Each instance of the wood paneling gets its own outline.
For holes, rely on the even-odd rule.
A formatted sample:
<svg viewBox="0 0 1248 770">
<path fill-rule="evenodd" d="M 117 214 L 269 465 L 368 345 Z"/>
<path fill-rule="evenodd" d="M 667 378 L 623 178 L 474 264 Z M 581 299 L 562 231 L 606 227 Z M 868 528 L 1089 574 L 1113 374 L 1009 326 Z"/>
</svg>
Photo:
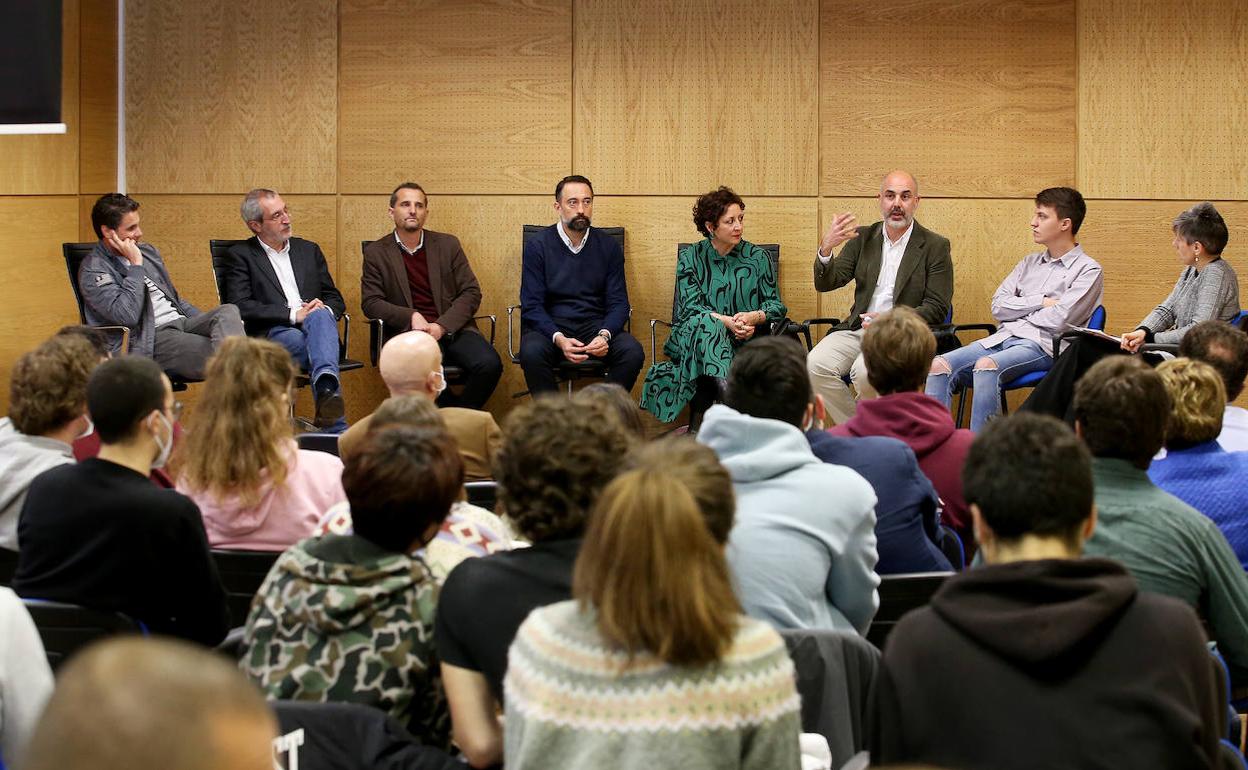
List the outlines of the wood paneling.
<svg viewBox="0 0 1248 770">
<path fill-rule="evenodd" d="M 1207 2 L 1183 0 L 1155 3 L 1144 0 L 1100 0 L 1079 3 L 1079 185 L 1088 197 L 1248 200 L 1248 146 L 1242 138 L 1248 119 L 1248 9 L 1244 2 Z"/>
<path fill-rule="evenodd" d="M 695 195 L 725 183 L 744 195 L 814 195 L 817 188 L 818 130 L 818 9 L 815 0 L 696 0 L 636 0 L 626 3 L 606 3 L 595 0 L 576 2 L 573 168 L 594 180 L 600 194 Z"/>
<path fill-rule="evenodd" d="M 1075 175 L 1075 0 L 962 0 L 906 0 L 889 4 L 862 0 L 824 0 L 820 25 L 821 193 L 830 196 L 873 194 L 883 173 L 900 166 L 917 175 L 924 195 L 979 197 L 1028 197 L 1043 187 L 1073 183 Z"/>
<path fill-rule="evenodd" d="M 1173 218 L 1191 204 L 1183 201 L 1091 201 L 1089 205 L 1089 215 L 1080 233 L 1081 241 L 1088 253 L 1101 262 L 1105 272 L 1105 303 L 1108 313 L 1107 330 L 1116 334 L 1133 329 L 1159 303 L 1167 297 L 1182 269 L 1171 243 L 1173 236 L 1171 225 Z M 1240 282 L 1241 307 L 1248 302 L 1248 262 L 1240 239 L 1248 237 L 1248 203 L 1217 203 L 1232 235 L 1223 257 L 1237 272 Z"/>
<path fill-rule="evenodd" d="M 128 0 L 126 7 L 126 161 L 128 190 L 144 193 L 241 193 L 257 185 L 297 193 L 334 193 L 336 188 L 337 84 L 337 3 L 333 0 L 274 0 L 246 3 L 211 0 L 194 3 L 167 3 L 154 0 Z"/>
<path fill-rule="evenodd" d="M 62 120 L 67 126 L 67 133 L 56 135 L 0 136 L 0 195 L 72 195 L 78 193 L 79 87 L 79 0 L 62 0 Z"/>
<path fill-rule="evenodd" d="M 80 108 L 79 166 L 79 192 L 100 194 L 117 190 L 117 26 L 117 2 L 113 0 L 81 0 L 81 16 L 79 49 L 81 61 L 80 83 L 78 97 Z"/>
<path fill-rule="evenodd" d="M 5 309 L 0 315 L 0 382 L 6 383 L 0 390 L 0 408 L 7 412 L 9 400 L 8 376 L 16 358 L 49 337 L 61 326 L 78 322 L 77 309 L 61 252 L 61 242 L 74 240 L 77 227 L 77 207 L 75 197 L 29 197 L 0 197 L 0 221 L 7 223 L 0 231 L 0 306 Z"/>
<path fill-rule="evenodd" d="M 549 196 L 474 196 L 430 195 L 427 228 L 458 237 L 481 286 L 483 297 L 479 314 L 495 314 L 498 320 L 495 347 L 504 363 L 504 376 L 487 407 L 501 418 L 515 403 L 512 394 L 525 390 L 523 377 L 518 365 L 511 364 L 507 354 L 506 307 L 518 303 L 521 259 L 521 234 L 523 225 L 554 222 L 553 199 Z M 340 286 L 353 313 L 359 310 L 362 263 L 359 242 L 385 236 L 393 230 L 393 221 L 388 217 L 386 196 L 351 196 L 341 198 L 340 219 L 340 242 L 342 246 L 340 264 Z M 349 420 L 368 413 L 388 394 L 375 371 L 370 368 L 365 380 L 362 405 L 355 392 L 348 393 Z M 359 312 L 361 334 L 353 336 L 353 356 L 367 361 L 367 337 L 363 315 Z M 605 224 L 615 224 L 610 214 L 595 213 Z M 515 343 L 518 351 L 519 330 L 517 325 Z M 482 324 L 482 332 L 488 335 L 488 327 Z"/>
<path fill-rule="evenodd" d="M 569 173 L 571 125 L 571 0 L 466 0 L 454 3 L 416 0 L 343 0 L 341 11 L 342 43 L 340 107 L 341 117 L 340 193 L 386 193 L 407 177 L 443 193 L 536 193 L 552 189 L 556 180 Z"/>
</svg>

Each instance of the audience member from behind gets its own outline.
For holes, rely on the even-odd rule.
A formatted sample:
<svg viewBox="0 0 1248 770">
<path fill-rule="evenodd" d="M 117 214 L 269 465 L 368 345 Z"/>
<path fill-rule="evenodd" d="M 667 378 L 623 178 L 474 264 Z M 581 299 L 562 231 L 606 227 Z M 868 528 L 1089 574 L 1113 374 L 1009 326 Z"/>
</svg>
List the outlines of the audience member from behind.
<svg viewBox="0 0 1248 770">
<path fill-rule="evenodd" d="M 751 342 L 738 351 L 729 372 L 726 404 L 709 408 L 696 440 L 712 448 L 732 476 L 737 497 L 737 520 L 726 552 L 745 613 L 783 628 L 855 630 L 864 634 L 878 606 L 877 548 L 874 507 L 877 499 L 869 483 L 851 469 L 823 463 L 813 452 L 804 434 L 811 427 L 816 409 L 801 347 L 789 337 L 768 337 Z"/>
<path fill-rule="evenodd" d="M 1216 523 L 1179 499 L 1157 487 L 1147 476 L 1149 465 L 1162 445 L 1172 404 L 1161 376 L 1137 357 L 1114 356 L 1096 363 L 1076 385 L 1074 405 L 1076 431 L 1092 451 L 1098 525 L 1085 547 L 1085 554 L 1118 560 L 1132 572 L 1142 591 L 1171 595 L 1199 608 L 1229 668 L 1235 686 L 1248 685 L 1248 576 Z"/>
<path fill-rule="evenodd" d="M 1231 404 L 1243 393 L 1245 381 L 1248 376 L 1248 334 L 1236 326 L 1217 321 L 1206 321 L 1197 324 L 1187 332 L 1180 344 L 1178 355 L 1207 363 L 1215 368 L 1224 381 L 1227 397 L 1227 404 L 1223 416 L 1221 432 L 1218 437 L 1218 444 L 1227 452 L 1248 451 L 1248 410 Z"/>
<path fill-rule="evenodd" d="M 410 331 L 398 335 L 387 342 L 381 352 L 377 368 L 391 396 L 420 395 L 434 401 L 447 386 L 443 366 L 443 355 L 437 340 L 424 331 Z M 464 462 L 466 480 L 491 479 L 491 459 L 498 449 L 501 438 L 499 427 L 490 412 L 458 407 L 444 407 L 440 411 L 447 429 L 456 442 Z M 372 414 L 358 421 L 341 436 L 339 442 L 340 455 L 345 459 L 356 447 L 368 431 Z"/>
<path fill-rule="evenodd" d="M 56 336 L 16 359 L 10 374 L 9 415 L 0 420 L 0 548 L 18 550 L 18 518 L 32 481 L 46 470 L 74 462 L 72 442 L 92 429 L 86 406 L 86 389 L 88 378 L 100 359 L 93 347 L 81 336 Z"/>
<path fill-rule="evenodd" d="M 436 582 L 423 562 L 408 555 L 427 544 L 444 520 L 463 483 L 463 465 L 446 430 L 393 426 L 368 435 L 357 451 L 348 457 L 342 479 L 352 510 L 354 535 L 324 535 L 304 540 L 280 555 L 261 587 L 246 624 L 241 668 L 273 699 L 356 703 L 379 708 L 404 723 L 422 744 L 447 748 L 450 722 L 436 668 L 432 666 Z"/>
<path fill-rule="evenodd" d="M 172 640 L 119 637 L 96 644 L 69 662 L 61 671 L 54 694 L 32 740 L 22 770 L 134 770 L 142 767 L 174 770 L 272 770 L 277 723 L 267 703 L 225 657 Z"/>
<path fill-rule="evenodd" d="M 1241 564 L 1248 570 L 1248 497 L 1243 493 L 1248 486 L 1248 452 L 1226 452 L 1218 443 L 1226 401 L 1225 390 L 1221 377 L 1210 365 L 1190 359 L 1181 358 L 1163 362 L 1157 369 L 1173 404 L 1167 425 L 1165 458 L 1154 461 L 1149 469 L 1149 478 L 1161 488 L 1187 503 L 1215 522 L 1233 548 Z"/>
<path fill-rule="evenodd" d="M 3 715 L 0 726 L 0 765 L 16 767 L 37 724 L 46 702 L 53 690 L 54 683 L 40 635 L 22 601 L 9 588 L 0 588 L 0 656 L 0 711 Z"/>
<path fill-rule="evenodd" d="M 436 631 L 437 650 L 455 729 L 455 740 L 472 767 L 490 767 L 503 759 L 502 728 L 497 717 L 507 663 L 507 651 L 521 623 L 532 609 L 568 599 L 572 597 L 572 572 L 580 547 L 586 518 L 599 493 L 616 474 L 635 441 L 611 411 L 601 403 L 583 403 L 561 397 L 535 400 L 514 410 L 507 420 L 503 444 L 495 460 L 500 505 L 521 536 L 533 546 L 462 562 L 448 577 L 439 600 Z"/>
<path fill-rule="evenodd" d="M 193 499 L 200 508 L 209 542 L 213 547 L 281 551 L 311 534 L 326 510 L 345 499 L 341 481 L 343 463 L 330 453 L 298 449 L 293 437 L 289 416 L 295 369 L 289 353 L 277 343 L 250 337 L 229 338 L 209 361 L 203 393 L 196 407 L 195 420 L 174 460 L 179 490 Z"/>
<path fill-rule="evenodd" d="M 742 616 L 723 554 L 724 539 L 732 525 L 732 481 L 710 450 L 681 437 L 643 448 L 632 467 L 608 485 L 594 507 L 574 573 L 574 599 L 534 610 L 519 630 L 511 648 L 506 681 L 506 765 L 509 769 L 594 767 L 602 769 L 644 767 L 798 768 L 800 723 L 793 665 L 778 634 L 766 623 Z M 698 492 L 714 489 L 718 504 L 703 507 Z"/>
<path fill-rule="evenodd" d="M 917 313 L 907 307 L 897 307 L 876 317 L 863 336 L 862 353 L 869 381 L 880 397 L 859 402 L 854 417 L 830 430 L 834 435 L 857 436 L 886 436 L 900 439 L 914 451 L 920 467 L 931 481 L 943 503 L 942 520 L 954 528 L 969 547 L 973 542 L 969 513 L 962 492 L 962 469 L 974 435 L 969 430 L 956 428 L 948 408 L 924 392 L 927 375 L 937 347 L 935 338 L 927 324 Z"/>
<path fill-rule="evenodd" d="M 986 566 L 950 578 L 926 606 L 907 615 L 889 637 L 876 685 L 870 743 L 873 763 L 916 762 L 959 768 L 1146 767 L 1209 767 L 1217 765 L 1219 712 L 1213 670 L 1196 613 L 1173 598 L 1142 592 L 1123 565 L 1101 558 L 1079 559 L 1081 546 L 1097 525 L 1090 455 L 1065 425 L 1051 417 L 1022 413 L 989 423 L 973 446 L 966 465 L 964 486 Z"/>
<path fill-rule="evenodd" d="M 647 438 L 641 410 L 629 392 L 617 383 L 603 382 L 596 382 L 579 389 L 573 398 L 576 402 L 585 403 L 593 401 L 599 402 L 615 412 L 626 429 L 638 439 L 643 441 Z"/>
<path fill-rule="evenodd" d="M 49 470 L 33 481 L 17 527 L 21 548 L 13 587 L 21 597 L 73 603 L 100 610 L 119 611 L 144 624 L 153 633 L 177 636 L 210 645 L 218 643 L 230 628 L 225 593 L 209 550 L 200 513 L 194 502 L 176 491 L 156 487 L 147 479 L 153 467 L 163 467 L 172 449 L 173 427 L 178 409 L 167 377 L 153 360 L 131 356 L 106 361 L 93 372 L 87 384 L 87 406 L 102 444 L 98 457 Z"/>
<path fill-rule="evenodd" d="M 512 537 L 509 527 L 496 514 L 462 500 L 457 500 L 435 536 L 425 547 L 413 554 L 422 559 L 439 584 L 443 583 L 451 570 L 465 559 L 512 549 Z M 446 429 L 439 410 L 433 401 L 418 395 L 389 397 L 374 411 L 369 426 L 369 435 L 393 425 L 442 430 Z M 315 533 L 348 535 L 353 532 L 350 503 L 344 502 L 330 508 Z"/>
</svg>

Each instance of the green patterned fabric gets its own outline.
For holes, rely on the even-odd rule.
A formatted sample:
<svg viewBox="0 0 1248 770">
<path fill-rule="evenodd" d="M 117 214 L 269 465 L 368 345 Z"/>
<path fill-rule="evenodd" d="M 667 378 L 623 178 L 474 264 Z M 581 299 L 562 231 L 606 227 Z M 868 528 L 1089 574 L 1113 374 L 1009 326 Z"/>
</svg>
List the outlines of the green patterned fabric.
<svg viewBox="0 0 1248 770">
<path fill-rule="evenodd" d="M 701 376 L 726 378 L 736 349 L 745 343 L 736 341 L 712 313 L 723 315 L 763 310 L 769 323 L 782 319 L 787 310 L 778 297 L 777 284 L 766 250 L 743 240 L 726 255 L 720 256 L 708 238 L 680 251 L 676 270 L 677 300 L 673 327 L 663 350 L 670 360 L 653 363 L 645 379 L 641 405 L 664 423 L 673 421 L 695 393 L 697 378 Z"/>
<path fill-rule="evenodd" d="M 330 534 L 301 541 L 280 556 L 256 594 L 244 631 L 245 651 L 239 667 L 273 699 L 362 704 L 380 708 L 406 725 L 423 744 L 449 748 L 450 731 L 449 714 L 434 655 L 433 633 L 438 587 L 422 560 L 387 551 L 358 536 Z"/>
</svg>

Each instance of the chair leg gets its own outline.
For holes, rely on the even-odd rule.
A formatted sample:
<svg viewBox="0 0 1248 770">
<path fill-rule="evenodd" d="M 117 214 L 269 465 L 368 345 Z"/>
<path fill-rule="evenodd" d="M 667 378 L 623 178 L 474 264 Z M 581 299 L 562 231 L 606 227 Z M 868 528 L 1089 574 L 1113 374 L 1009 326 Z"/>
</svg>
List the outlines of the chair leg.
<svg viewBox="0 0 1248 770">
<path fill-rule="evenodd" d="M 964 386 L 959 392 L 958 397 L 957 418 L 954 426 L 958 428 L 962 427 L 965 415 L 965 408 L 966 404 L 968 387 Z"/>
</svg>

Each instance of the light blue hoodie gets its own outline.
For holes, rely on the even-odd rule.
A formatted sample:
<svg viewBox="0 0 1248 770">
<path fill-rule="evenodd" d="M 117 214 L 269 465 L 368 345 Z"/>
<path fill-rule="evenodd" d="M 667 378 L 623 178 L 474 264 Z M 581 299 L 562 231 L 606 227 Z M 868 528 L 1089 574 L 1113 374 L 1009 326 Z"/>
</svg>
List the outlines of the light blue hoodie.
<svg viewBox="0 0 1248 770">
<path fill-rule="evenodd" d="M 870 484 L 849 468 L 823 463 L 813 453 L 799 428 L 777 420 L 753 418 L 719 404 L 707 411 L 696 440 L 713 449 L 732 476 L 737 500 L 736 521 L 728 541 L 727 556 L 745 613 L 781 628 L 854 630 L 864 634 L 878 607 L 879 578 L 874 570 L 878 558 L 874 530 L 876 497 Z"/>
</svg>

